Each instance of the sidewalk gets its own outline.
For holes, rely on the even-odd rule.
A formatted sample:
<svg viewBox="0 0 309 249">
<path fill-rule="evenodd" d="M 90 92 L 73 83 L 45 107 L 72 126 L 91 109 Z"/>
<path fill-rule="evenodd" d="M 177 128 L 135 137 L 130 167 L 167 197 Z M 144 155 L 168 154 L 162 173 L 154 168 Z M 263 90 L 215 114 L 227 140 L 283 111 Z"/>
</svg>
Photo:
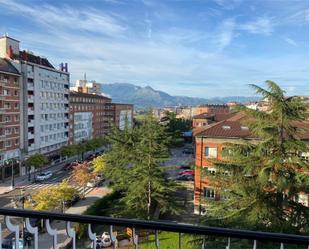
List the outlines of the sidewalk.
<svg viewBox="0 0 309 249">
<path fill-rule="evenodd" d="M 93 189 L 87 194 L 85 199 L 80 201 L 75 205 L 67 210 L 66 209 L 66 213 L 73 214 L 81 214 L 91 205 L 98 199 L 101 198 L 106 195 L 112 191 L 111 189 L 105 186 L 101 186 L 103 187 L 98 187 Z M 57 236 L 59 248 L 62 248 L 70 242 L 70 237 L 69 239 L 66 233 L 66 223 L 62 221 L 55 221 L 51 224 L 53 228 L 57 229 L 58 233 L 58 236 Z M 50 249 L 48 248 L 53 248 L 52 245 L 52 238 L 49 234 L 45 233 L 39 235 L 39 248 Z M 75 226 L 71 223 L 71 227 Z"/>
</svg>

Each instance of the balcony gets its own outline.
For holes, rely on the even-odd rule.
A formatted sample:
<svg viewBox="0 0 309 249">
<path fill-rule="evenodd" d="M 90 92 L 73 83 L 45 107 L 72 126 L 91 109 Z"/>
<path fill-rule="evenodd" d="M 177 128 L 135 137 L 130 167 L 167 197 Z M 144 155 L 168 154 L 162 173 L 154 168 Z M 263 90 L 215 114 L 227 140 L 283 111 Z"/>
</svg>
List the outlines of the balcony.
<svg viewBox="0 0 309 249">
<path fill-rule="evenodd" d="M 28 95 L 28 99 L 27 97 L 28 101 L 28 103 L 33 103 L 34 101 L 34 96 L 32 95 Z"/>
<path fill-rule="evenodd" d="M 33 108 L 29 107 L 28 108 L 28 115 L 34 115 L 34 108 L 32 107 Z"/>
<path fill-rule="evenodd" d="M 43 242 L 39 239 L 39 235 L 44 237 L 44 234 L 39 234 L 39 230 L 38 226 L 33 226 L 31 220 L 37 220 L 36 224 L 45 223 L 45 231 L 50 235 L 49 239 L 50 247 L 55 248 L 62 248 L 64 242 L 60 242 L 60 235 L 58 230 L 53 227 L 62 222 L 66 228 L 66 239 L 67 243 L 64 247 L 70 246 L 70 248 L 96 248 L 96 242 L 97 236 L 93 231 L 98 225 L 108 227 L 110 238 L 112 242 L 113 248 L 129 248 L 127 247 L 117 247 L 120 238 L 119 233 L 122 230 L 126 230 L 131 243 L 136 249 L 145 241 L 147 236 L 152 236 L 153 239 L 149 240 L 153 248 L 160 249 L 160 239 L 164 240 L 161 234 L 163 232 L 174 232 L 177 236 L 175 242 L 172 248 L 187 249 L 187 244 L 183 241 L 189 236 L 194 234 L 193 240 L 200 239 L 200 243 L 193 248 L 206 249 L 209 237 L 215 238 L 214 243 L 221 243 L 217 248 L 222 248 L 230 249 L 247 240 L 249 247 L 254 249 L 263 248 L 263 244 L 272 245 L 266 248 L 278 248 L 282 249 L 289 244 L 297 245 L 297 248 L 306 248 L 309 244 L 309 236 L 305 236 L 286 234 L 263 232 L 202 226 L 198 226 L 168 222 L 145 221 L 129 219 L 104 217 L 100 216 L 77 215 L 26 210 L 0 208 L 0 215 L 4 215 L 4 221 L 8 230 L 13 233 L 14 238 L 10 241 L 14 242 L 15 248 L 20 248 L 17 243 L 20 243 L 20 235 L 23 231 L 23 227 L 31 234 L 31 243 L 35 249 L 44 248 L 38 244 Z M 89 239 L 84 238 L 77 240 L 77 233 L 71 223 L 81 223 L 87 226 L 86 232 Z M 0 246 L 3 238 L 0 235 Z M 83 247 L 78 246 L 83 241 Z M 142 232 L 148 235 L 142 236 Z M 23 220 L 25 220 L 25 225 L 23 226 Z M 1 234 L 4 231 L 0 230 Z"/>
<path fill-rule="evenodd" d="M 34 139 L 34 133 L 32 132 L 28 132 L 28 139 Z"/>
<path fill-rule="evenodd" d="M 34 120 L 28 120 L 28 127 L 33 127 L 34 125 Z"/>
<path fill-rule="evenodd" d="M 34 84 L 32 83 L 27 83 L 27 86 L 28 90 L 34 90 Z"/>
</svg>

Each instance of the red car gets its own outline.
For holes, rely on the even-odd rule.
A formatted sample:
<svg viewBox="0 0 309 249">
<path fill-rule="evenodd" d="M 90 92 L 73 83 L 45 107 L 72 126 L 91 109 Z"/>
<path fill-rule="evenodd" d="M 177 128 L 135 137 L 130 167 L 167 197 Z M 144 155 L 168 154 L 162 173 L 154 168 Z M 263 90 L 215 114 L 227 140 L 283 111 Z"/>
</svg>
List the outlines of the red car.
<svg viewBox="0 0 309 249">
<path fill-rule="evenodd" d="M 188 170 L 183 170 L 178 173 L 178 175 L 184 175 L 185 174 L 194 175 L 194 170 L 186 169 Z"/>
</svg>

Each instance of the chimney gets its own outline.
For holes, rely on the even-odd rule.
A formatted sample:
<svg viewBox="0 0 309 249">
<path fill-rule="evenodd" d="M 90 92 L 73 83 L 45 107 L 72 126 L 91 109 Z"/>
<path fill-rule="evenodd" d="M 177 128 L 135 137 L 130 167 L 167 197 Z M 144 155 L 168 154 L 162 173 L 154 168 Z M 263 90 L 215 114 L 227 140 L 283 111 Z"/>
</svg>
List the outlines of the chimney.
<svg viewBox="0 0 309 249">
<path fill-rule="evenodd" d="M 7 54 L 8 58 L 13 59 L 13 50 L 11 44 L 7 50 Z"/>
</svg>

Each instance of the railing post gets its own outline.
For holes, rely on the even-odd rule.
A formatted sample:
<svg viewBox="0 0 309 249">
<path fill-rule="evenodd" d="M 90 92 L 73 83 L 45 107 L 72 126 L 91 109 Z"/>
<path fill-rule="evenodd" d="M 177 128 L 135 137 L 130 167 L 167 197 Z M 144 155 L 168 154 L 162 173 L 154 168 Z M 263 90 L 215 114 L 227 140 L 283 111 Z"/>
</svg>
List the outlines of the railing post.
<svg viewBox="0 0 309 249">
<path fill-rule="evenodd" d="M 281 243 L 280 245 L 280 249 L 284 249 L 284 243 Z"/>
<path fill-rule="evenodd" d="M 15 248 L 19 248 L 19 225 L 16 225 L 12 224 L 9 216 L 5 216 L 5 222 L 7 227 L 11 232 L 15 232 Z"/>
<path fill-rule="evenodd" d="M 179 241 L 178 248 L 181 249 L 182 249 L 182 233 L 179 233 L 179 238 L 178 243 Z"/>
<path fill-rule="evenodd" d="M 158 230 L 155 230 L 155 243 L 156 249 L 159 249 L 159 235 Z"/>
<path fill-rule="evenodd" d="M 53 236 L 53 249 L 58 249 L 57 240 L 57 230 L 52 228 L 50 224 L 50 220 L 48 219 L 45 220 L 45 225 L 47 232 L 50 236 Z"/>
<path fill-rule="evenodd" d="M 231 249 L 231 240 L 229 236 L 228 241 L 228 243 L 226 247 L 226 249 Z"/>
<path fill-rule="evenodd" d="M 202 249 L 206 249 L 206 236 L 204 236 L 202 242 Z"/>
<path fill-rule="evenodd" d="M 70 221 L 67 221 L 66 224 L 66 230 L 67 234 L 73 241 L 72 245 L 72 249 L 76 249 L 76 234 L 75 230 L 71 228 L 70 223 Z"/>
<path fill-rule="evenodd" d="M 253 247 L 253 249 L 257 249 L 257 240 L 254 240 Z"/>
<path fill-rule="evenodd" d="M 134 249 L 138 249 L 138 235 L 136 235 L 136 232 L 134 227 L 132 230 L 132 238 L 133 236 L 132 240 L 133 238 Z"/>
<path fill-rule="evenodd" d="M 113 249 L 117 249 L 117 238 L 118 237 L 114 236 L 113 231 L 113 225 L 110 225 L 110 234 L 111 240 L 113 244 Z"/>
<path fill-rule="evenodd" d="M 26 218 L 25 222 L 26 228 L 28 231 L 30 233 L 34 235 L 34 249 L 38 249 L 39 248 L 38 245 L 38 227 L 33 227 L 30 223 L 30 218 Z"/>
<path fill-rule="evenodd" d="M 91 224 L 88 224 L 88 235 L 90 240 L 92 240 L 92 248 L 95 249 L 96 249 L 96 233 L 93 233 L 91 228 Z"/>
</svg>

